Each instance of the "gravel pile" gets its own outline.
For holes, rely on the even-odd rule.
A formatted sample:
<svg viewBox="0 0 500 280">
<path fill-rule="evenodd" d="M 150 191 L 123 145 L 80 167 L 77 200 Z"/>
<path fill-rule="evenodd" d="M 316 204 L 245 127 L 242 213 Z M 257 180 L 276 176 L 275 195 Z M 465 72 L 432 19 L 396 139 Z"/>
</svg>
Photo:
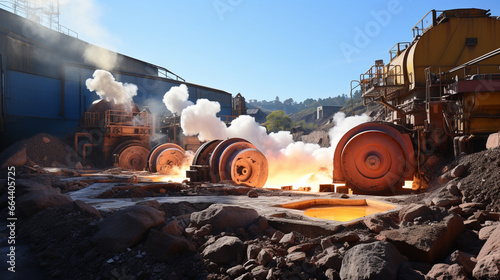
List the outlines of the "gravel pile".
<svg viewBox="0 0 500 280">
<path fill-rule="evenodd" d="M 27 159 L 38 165 L 46 167 L 54 167 L 65 166 L 74 167 L 76 162 L 74 155 L 74 150 L 64 140 L 45 133 L 41 133 L 23 141 L 26 146 Z"/>
<path fill-rule="evenodd" d="M 496 212 L 500 212 L 500 150 L 498 147 L 497 149 L 487 150 L 466 156 L 460 159 L 458 163 L 467 167 L 466 175 L 457 182 L 465 197 L 472 202 L 477 202 L 486 204 L 487 210 Z"/>
</svg>

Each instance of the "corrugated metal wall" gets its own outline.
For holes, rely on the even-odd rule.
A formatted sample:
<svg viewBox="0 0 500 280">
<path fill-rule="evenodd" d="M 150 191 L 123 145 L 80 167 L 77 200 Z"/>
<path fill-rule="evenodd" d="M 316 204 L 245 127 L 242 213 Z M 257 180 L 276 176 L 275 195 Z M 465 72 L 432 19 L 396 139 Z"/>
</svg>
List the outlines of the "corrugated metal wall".
<svg viewBox="0 0 500 280">
<path fill-rule="evenodd" d="M 88 90 L 84 82 L 93 75 L 95 68 L 84 61 L 83 52 L 88 43 L 29 23 L 30 29 L 23 28 L 29 21 L 0 9 L 0 54 L 3 60 L 1 65 L 4 75 L 4 101 L 0 100 L 0 106 L 5 106 L 1 121 L 5 124 L 1 133 L 0 150 L 21 139 L 30 137 L 43 131 L 60 137 L 71 136 L 77 127 L 80 118 L 91 103 L 98 98 L 97 94 Z M 150 64 L 119 54 L 121 63 L 116 71 L 112 72 L 116 80 L 125 83 L 132 83 L 138 86 L 138 95 L 133 99 L 140 108 L 148 106 L 153 113 L 165 112 L 166 108 L 162 102 L 163 96 L 171 87 L 179 85 L 183 82 L 154 76 L 157 74 Z M 226 92 L 185 82 L 189 90 L 189 100 L 194 102 L 201 97 L 221 103 L 221 115 L 231 115 L 231 95 Z"/>
</svg>

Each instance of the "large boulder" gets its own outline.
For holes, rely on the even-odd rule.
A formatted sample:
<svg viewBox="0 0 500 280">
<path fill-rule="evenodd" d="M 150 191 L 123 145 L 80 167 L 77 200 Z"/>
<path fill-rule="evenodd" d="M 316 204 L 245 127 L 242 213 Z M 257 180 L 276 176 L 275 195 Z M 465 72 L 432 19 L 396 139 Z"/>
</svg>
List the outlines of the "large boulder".
<svg viewBox="0 0 500 280">
<path fill-rule="evenodd" d="M 398 272 L 398 279 L 411 280 L 425 280 L 425 275 L 421 272 L 413 269 L 409 263 L 407 262 L 403 262 L 400 266 Z"/>
<path fill-rule="evenodd" d="M 121 251 L 136 244 L 145 237 L 149 229 L 155 226 L 159 226 L 165 224 L 164 216 L 164 212 L 158 210 L 148 206 L 142 205 L 135 205 L 117 212 L 103 220 L 97 233 L 92 236 L 91 241 L 102 250 L 116 252 Z"/>
<path fill-rule="evenodd" d="M 170 235 L 163 232 L 151 229 L 146 240 L 146 251 L 152 255 L 155 259 L 161 260 L 168 259 L 174 255 L 186 253 L 186 252 L 195 251 L 195 246 L 191 242 L 186 239 L 182 237 Z"/>
<path fill-rule="evenodd" d="M 446 263 L 450 265 L 456 264 L 460 265 L 463 269 L 467 276 L 471 276 L 474 268 L 476 264 L 475 259 L 472 255 L 463 252 L 458 250 L 455 250 L 445 261 Z"/>
<path fill-rule="evenodd" d="M 360 239 L 359 235 L 357 233 L 348 231 L 350 232 L 343 232 L 334 234 L 324 238 L 322 241 L 328 241 L 333 244 L 336 243 L 355 242 L 359 241 Z"/>
<path fill-rule="evenodd" d="M 477 257 L 477 263 L 472 273 L 474 278 L 479 279 L 500 279 L 500 223 L 495 229 L 489 236 L 486 242 L 481 249 Z"/>
<path fill-rule="evenodd" d="M 424 203 L 431 206 L 445 207 L 449 207 L 459 205 L 462 203 L 462 195 L 458 188 L 456 184 L 450 182 L 449 184 L 433 192 L 427 197 L 424 199 Z"/>
<path fill-rule="evenodd" d="M 184 228 L 179 224 L 179 220 L 177 219 L 174 220 L 167 224 L 162 228 L 162 232 L 170 235 L 177 236 L 181 236 L 184 231 Z"/>
<path fill-rule="evenodd" d="M 450 175 L 455 178 L 460 178 L 465 177 L 466 174 L 468 170 L 468 167 L 464 165 L 460 164 L 451 170 L 451 174 Z"/>
<path fill-rule="evenodd" d="M 190 217 L 191 223 L 198 228 L 206 224 L 211 224 L 213 227 L 213 231 L 217 232 L 226 231 L 231 231 L 237 228 L 246 227 L 252 224 L 258 219 L 259 215 L 255 209 L 231 205 L 217 204 L 213 204 L 203 211 L 192 213 Z"/>
<path fill-rule="evenodd" d="M 252 275 L 255 280 L 266 280 L 266 276 L 268 275 L 269 269 L 261 265 L 259 265 L 251 270 L 251 273 Z"/>
<path fill-rule="evenodd" d="M 292 232 L 289 233 L 284 235 L 279 242 L 281 244 L 285 246 L 289 245 L 293 245 L 295 241 L 295 234 Z"/>
<path fill-rule="evenodd" d="M 432 215 L 432 210 L 429 206 L 422 204 L 418 204 L 412 203 L 402 208 L 399 212 L 399 218 L 401 222 L 413 222 L 415 218 L 419 217 L 423 217 L 427 216 Z"/>
<path fill-rule="evenodd" d="M 386 216 L 379 215 L 377 216 L 369 216 L 365 217 L 363 221 L 367 228 L 376 233 L 380 233 L 382 230 L 386 230 L 392 228 L 397 228 L 399 227 L 395 223 L 390 217 Z"/>
<path fill-rule="evenodd" d="M 324 251 L 327 253 L 316 262 L 316 266 L 324 268 L 331 268 L 337 271 L 341 269 L 343 257 L 337 249 L 332 249 L 337 247 L 331 247 Z"/>
<path fill-rule="evenodd" d="M 450 254 L 455 242 L 459 235 L 465 230 L 463 219 L 454 213 L 450 213 L 441 220 L 429 222 L 422 224 L 415 224 L 397 229 L 382 231 L 380 234 L 382 238 L 394 244 L 403 255 L 407 256 L 410 260 L 422 262 L 433 263 L 437 260 L 445 257 Z"/>
<path fill-rule="evenodd" d="M 459 264 L 455 264 L 451 265 L 442 263 L 435 264 L 426 276 L 426 279 L 441 280 L 453 279 L 460 280 L 467 280 L 469 279 L 466 275 L 465 271 L 463 269 Z"/>
<path fill-rule="evenodd" d="M 17 202 L 20 210 L 23 215 L 27 216 L 31 216 L 43 209 L 50 207 L 55 207 L 70 204 L 74 201 L 67 195 L 61 194 L 60 189 L 54 188 L 47 188 L 43 189 L 32 191 L 21 196 Z"/>
<path fill-rule="evenodd" d="M 275 254 L 273 250 L 270 248 L 263 248 L 259 253 L 256 258 L 257 263 L 261 265 L 265 266 L 270 262 L 271 262 Z"/>
<path fill-rule="evenodd" d="M 500 254 L 496 253 L 495 254 L 491 254 L 484 257 L 479 260 L 474 269 L 472 274 L 475 279 L 483 280 L 496 279 L 500 279 Z"/>
<path fill-rule="evenodd" d="M 500 132 L 498 132 L 496 133 L 490 134 L 487 139 L 486 146 L 487 149 L 492 149 L 499 148 L 500 146 Z"/>
<path fill-rule="evenodd" d="M 372 243 L 357 245 L 347 251 L 342 261 L 342 265 L 340 271 L 340 275 L 341 279 L 346 280 L 370 279 L 375 280 L 379 279 L 384 280 L 397 279 L 399 266 L 405 261 L 405 257 L 400 254 L 393 244 L 386 242 L 377 241 Z"/>
<path fill-rule="evenodd" d="M 479 239 L 483 240 L 487 240 L 491 235 L 497 228 L 497 225 L 492 225 L 490 226 L 486 226 L 480 229 L 478 234 L 479 238 Z"/>
<path fill-rule="evenodd" d="M 304 252 L 296 251 L 298 252 L 293 252 L 288 254 L 286 257 L 286 259 L 290 262 L 300 262 L 306 259 L 306 253 Z"/>
<path fill-rule="evenodd" d="M 75 200 L 77 201 L 73 201 L 73 205 L 74 209 L 85 215 L 92 217 L 96 219 L 100 219 L 101 217 L 101 215 L 99 211 L 94 207 L 80 200 Z"/>
<path fill-rule="evenodd" d="M 241 260 L 243 255 L 244 245 L 242 241 L 239 238 L 231 236 L 223 236 L 215 241 L 214 243 L 209 245 L 203 250 L 202 254 L 203 258 L 209 259 L 211 261 L 218 264 L 229 264 L 235 261 Z"/>
<path fill-rule="evenodd" d="M 19 198 L 25 194 L 36 191 L 41 191 L 55 189 L 48 183 L 50 182 L 43 182 L 43 183 L 36 181 L 28 179 L 20 179 L 16 180 L 16 194 Z"/>
<path fill-rule="evenodd" d="M 498 225 L 497 225 L 495 230 L 491 233 L 486 242 L 481 249 L 477 257 L 478 261 L 487 256 L 487 255 L 500 253 L 500 224 Z"/>
<path fill-rule="evenodd" d="M 230 279 L 235 279 L 240 276 L 244 273 L 246 272 L 244 266 L 240 265 L 237 265 L 232 267 L 226 270 L 227 274 L 232 278 Z"/>
</svg>

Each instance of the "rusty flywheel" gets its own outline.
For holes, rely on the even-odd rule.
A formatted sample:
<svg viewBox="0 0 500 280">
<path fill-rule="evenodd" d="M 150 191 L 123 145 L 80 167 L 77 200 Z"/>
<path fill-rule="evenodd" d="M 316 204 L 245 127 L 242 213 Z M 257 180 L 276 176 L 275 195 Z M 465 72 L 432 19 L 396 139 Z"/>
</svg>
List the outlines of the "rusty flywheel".
<svg viewBox="0 0 500 280">
<path fill-rule="evenodd" d="M 402 186 L 405 179 L 412 179 L 415 168 L 415 160 L 413 147 L 409 135 L 401 132 L 392 125 L 388 124 L 371 122 L 362 124 L 355 127 L 346 133 L 339 142 L 336 148 L 334 158 L 334 182 L 345 181 L 346 185 L 362 193 L 379 193 L 390 192 L 395 193 L 396 189 Z"/>
<path fill-rule="evenodd" d="M 184 164 L 185 160 L 185 151 L 179 146 L 175 144 L 171 143 L 164 143 L 156 146 L 151 150 L 147 158 L 147 164 L 149 171 L 153 172 L 157 172 L 161 174 L 170 174 L 173 167 L 180 167 Z"/>
<path fill-rule="evenodd" d="M 201 146 L 196 153 L 193 160 L 192 171 L 187 173 L 191 179 L 200 180 L 208 180 L 215 183 L 226 180 L 231 180 L 238 184 L 261 188 L 265 185 L 268 175 L 268 165 L 266 157 L 252 144 L 245 139 L 237 138 L 231 138 L 226 140 L 216 140 L 208 142 Z M 206 166 L 208 172 L 205 174 L 203 166 Z M 194 173 L 200 173 L 195 175 Z"/>
<path fill-rule="evenodd" d="M 222 140 L 214 140 L 207 142 L 200 146 L 195 154 L 194 158 L 193 159 L 193 165 L 208 165 L 210 160 L 210 157 L 215 148 Z"/>
<path fill-rule="evenodd" d="M 116 165 L 124 169 L 131 170 L 136 170 L 140 171 L 144 170 L 146 166 L 146 162 L 149 151 L 149 149 L 139 142 L 131 140 L 132 141 L 126 141 L 115 148 L 114 152 L 113 152 L 115 164 Z"/>
</svg>

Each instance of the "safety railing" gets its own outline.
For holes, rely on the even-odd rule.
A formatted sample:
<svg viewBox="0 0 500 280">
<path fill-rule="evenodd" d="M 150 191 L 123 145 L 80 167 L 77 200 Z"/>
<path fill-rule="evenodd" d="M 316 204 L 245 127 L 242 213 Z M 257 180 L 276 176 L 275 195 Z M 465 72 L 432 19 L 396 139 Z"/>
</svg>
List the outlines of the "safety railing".
<svg viewBox="0 0 500 280">
<path fill-rule="evenodd" d="M 396 43 L 389 51 L 390 57 L 390 61 L 391 61 L 405 50 L 412 44 L 408 42 L 398 42 L 400 43 Z"/>
<path fill-rule="evenodd" d="M 404 85 L 404 78 L 402 70 L 400 65 L 394 65 L 388 64 L 384 66 L 383 64 L 377 64 L 372 66 L 368 71 L 360 75 L 360 82 L 362 93 L 364 94 L 368 92 L 372 89 L 379 87 L 396 86 L 400 86 Z"/>
<path fill-rule="evenodd" d="M 92 127 L 98 127 L 99 125 L 99 119 L 100 121 L 99 113 L 97 112 L 85 112 L 84 117 L 84 126 L 89 128 Z"/>
<path fill-rule="evenodd" d="M 128 126 L 147 127 L 151 127 L 152 119 L 151 114 L 146 111 L 142 111 L 138 113 L 132 113 L 127 111 L 115 110 L 107 110 L 105 113 L 105 126 Z"/>
<path fill-rule="evenodd" d="M 437 22 L 437 18 L 436 15 L 438 11 L 434 10 L 431 10 L 418 21 L 412 29 L 413 33 L 413 38 L 415 39 L 421 36 L 428 30 L 434 26 L 435 26 Z M 432 17 L 430 23 L 429 21 L 430 13 Z"/>
</svg>

